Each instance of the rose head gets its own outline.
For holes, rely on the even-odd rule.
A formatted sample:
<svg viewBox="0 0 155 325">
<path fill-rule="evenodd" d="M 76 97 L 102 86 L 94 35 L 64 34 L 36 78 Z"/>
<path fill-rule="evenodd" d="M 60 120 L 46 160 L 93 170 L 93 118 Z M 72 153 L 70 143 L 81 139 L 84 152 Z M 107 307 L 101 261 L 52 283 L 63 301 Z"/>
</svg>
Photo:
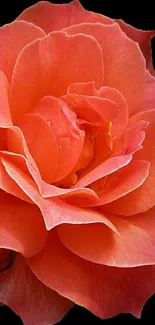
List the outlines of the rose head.
<svg viewBox="0 0 155 325">
<path fill-rule="evenodd" d="M 144 302 L 155 292 L 155 143 L 154 139 L 155 119 L 155 83 L 150 46 L 150 40 L 154 32 L 137 30 L 120 20 L 116 21 L 96 13 L 86 11 L 77 0 L 68 4 L 58 5 L 42 1 L 27 9 L 13 22 L 0 28 L 0 248 L 0 302 L 9 305 L 23 320 L 26 325 L 49 325 L 58 322 L 75 303 L 85 307 L 101 318 L 107 318 L 123 312 L 130 312 L 139 318 Z"/>
</svg>

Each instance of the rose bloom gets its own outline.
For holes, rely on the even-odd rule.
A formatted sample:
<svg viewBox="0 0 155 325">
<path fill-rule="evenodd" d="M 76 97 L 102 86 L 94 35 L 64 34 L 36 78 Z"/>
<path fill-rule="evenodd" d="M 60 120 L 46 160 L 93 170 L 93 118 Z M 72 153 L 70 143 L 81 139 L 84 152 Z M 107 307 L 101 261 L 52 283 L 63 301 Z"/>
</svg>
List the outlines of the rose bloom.
<svg viewBox="0 0 155 325">
<path fill-rule="evenodd" d="M 121 20 L 116 21 L 96 13 L 86 11 L 77 0 L 68 4 L 58 5 L 43 1 L 25 10 L 15 21 L 0 28 L 0 272 L 0 302 L 7 305 L 18 314 L 26 325 L 50 325 L 59 321 L 75 303 L 82 306 L 101 318 L 108 318 L 120 313 L 131 313 L 139 318 L 144 303 L 155 291 L 155 145 L 154 137 L 155 129 L 155 82 L 150 45 L 150 39 L 153 35 L 153 31 L 142 31 L 132 27 Z"/>
</svg>

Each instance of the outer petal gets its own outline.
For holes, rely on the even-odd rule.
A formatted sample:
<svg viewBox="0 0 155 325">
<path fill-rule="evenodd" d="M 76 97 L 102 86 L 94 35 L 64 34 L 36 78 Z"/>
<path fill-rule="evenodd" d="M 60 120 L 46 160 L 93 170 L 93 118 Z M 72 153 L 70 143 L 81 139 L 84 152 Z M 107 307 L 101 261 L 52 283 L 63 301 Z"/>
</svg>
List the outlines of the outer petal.
<svg viewBox="0 0 155 325">
<path fill-rule="evenodd" d="M 5 131 L 5 138 L 4 136 L 5 141 L 7 144 L 7 148 L 4 148 L 4 150 L 2 146 L 3 152 L 5 149 L 5 153 L 7 150 L 8 154 L 9 152 L 19 154 L 27 158 L 30 165 L 35 169 L 36 173 L 40 173 L 39 172 L 38 168 L 28 149 L 27 144 L 24 137 L 23 133 L 19 127 L 15 126 L 10 126 L 12 127 L 8 127 L 5 129 L 2 130 Z"/>
<path fill-rule="evenodd" d="M 154 75 L 155 75 L 155 73 L 152 62 L 151 41 L 150 43 L 152 37 L 155 35 L 155 31 L 152 30 L 148 31 L 138 29 L 126 23 L 122 20 L 118 19 L 119 20 L 115 20 L 119 25 L 121 27 L 122 31 L 126 33 L 126 35 L 130 38 L 135 42 L 139 42 L 138 43 L 143 54 L 146 60 L 146 66 L 149 71 Z"/>
<path fill-rule="evenodd" d="M 102 224 L 76 225 L 62 225 L 57 228 L 58 235 L 62 243 L 70 250 L 77 255 L 89 261 L 101 264 L 118 267 L 131 267 L 155 264 L 155 207 L 151 210 L 138 216 L 129 217 L 128 219 L 123 217 L 121 218 L 117 216 L 113 217 L 109 217 L 110 221 L 115 225 L 119 232 L 119 236 Z"/>
<path fill-rule="evenodd" d="M 122 198 L 113 202 L 106 206 L 111 212 L 123 215 L 131 215 L 143 212 L 148 210 L 155 205 L 155 190 L 154 186 L 155 180 L 155 141 L 153 141 L 154 137 L 155 119 L 155 110 L 148 110 L 135 115 L 131 119 L 129 125 L 133 125 L 137 122 L 144 120 L 149 121 L 150 123 L 146 130 L 146 134 L 145 139 L 143 143 L 143 148 L 134 154 L 134 160 L 141 159 L 145 159 L 151 162 L 149 174 L 145 182 L 141 186 Z"/>
<path fill-rule="evenodd" d="M 22 201 L 0 190 L 0 223 L 1 227 L 0 240 L 0 247 L 11 249 L 21 253 L 27 257 L 37 253 L 41 250 L 45 243 L 47 238 L 47 234 L 41 213 L 39 211 L 35 206 Z"/>
<path fill-rule="evenodd" d="M 104 318 L 110 317 L 123 312 L 129 312 L 139 317 L 143 305 L 148 298 L 154 293 L 155 279 L 155 270 L 154 266 L 147 266 L 132 268 L 122 268 L 108 267 L 85 261 L 72 253 L 63 245 L 52 231 L 44 248 L 40 253 L 28 260 L 29 265 L 37 277 L 45 284 L 56 291 L 80 305 L 85 307 L 98 316 Z M 50 247 L 54 247 L 53 251 Z"/>
<path fill-rule="evenodd" d="M 20 20 L 25 20 L 31 22 L 36 25 L 40 27 L 47 33 L 54 31 L 58 31 L 68 26 L 85 22 L 100 22 L 106 24 L 110 24 L 115 22 L 108 17 L 95 13 L 88 11 L 83 8 L 78 0 L 74 0 L 67 4 L 55 4 L 45 1 L 41 1 L 34 5 L 28 8 L 21 13 L 17 19 Z"/>
<path fill-rule="evenodd" d="M 104 223 L 114 231 L 118 232 L 116 229 L 108 219 L 101 214 L 93 210 L 89 209 L 81 209 L 70 205 L 57 198 L 49 199 L 45 199 L 39 195 L 37 187 L 34 181 L 15 164 L 15 160 L 19 161 L 19 157 L 24 163 L 22 156 L 14 156 L 14 162 L 12 163 L 10 158 L 8 154 L 6 154 L 6 158 L 3 158 L 3 164 L 8 174 L 19 186 L 28 196 L 40 209 L 42 213 L 48 231 L 57 225 L 64 223 L 71 223 L 75 224 L 82 223 L 90 223 L 99 222 Z"/>
<path fill-rule="evenodd" d="M 8 82 L 6 77 L 2 71 L 0 71 L 0 105 L 0 127 L 10 126 L 12 125 L 12 121 L 11 118 L 9 105 L 8 100 L 8 95 L 9 87 Z"/>
<path fill-rule="evenodd" d="M 0 275 L 0 301 L 7 305 L 17 313 L 22 319 L 25 325 L 51 325 L 56 323 L 61 320 L 63 316 L 64 316 L 73 305 L 70 301 L 64 298 L 59 295 L 54 291 L 48 288 L 37 279 L 31 271 L 22 256 L 18 255 L 15 260 L 14 265 L 9 269 Z"/>
<path fill-rule="evenodd" d="M 100 87 L 103 83 L 103 71 L 102 52 L 101 48 L 97 42 L 93 37 L 85 35 L 80 35 L 70 36 L 63 32 L 53 32 L 43 39 L 35 41 L 29 45 L 26 46 L 19 56 L 14 69 L 10 92 L 10 106 L 14 121 L 18 120 L 26 113 L 30 111 L 38 101 L 38 100 L 46 95 L 52 95 L 58 97 L 65 94 L 69 85 L 74 82 L 86 82 L 94 80 L 97 87 Z M 30 84 L 31 86 L 31 92 L 30 89 Z"/>
<path fill-rule="evenodd" d="M 45 36 L 45 35 L 44 31 L 30 23 L 22 21 L 15 21 L 10 24 L 5 25 L 1 28 L 0 29 L 0 68 L 5 74 L 10 82 L 11 81 L 12 73 L 15 63 L 19 54 L 24 47 L 38 38 L 41 38 Z"/>
<path fill-rule="evenodd" d="M 10 178 L 5 169 L 3 165 L 3 159 L 1 159 L 0 164 L 0 188 L 6 192 L 13 195 L 18 198 L 27 202 L 32 203 L 32 202 L 28 197 L 21 189 L 16 183 L 15 181 Z"/>
<path fill-rule="evenodd" d="M 155 109 L 155 77 L 153 77 L 148 71 L 147 73 L 147 77 L 145 90 L 144 95 L 144 99 L 141 107 L 140 108 L 141 111 L 152 109 Z"/>
<path fill-rule="evenodd" d="M 83 33 L 88 35 L 92 35 L 98 42 L 102 46 L 104 64 L 105 72 L 104 85 L 112 87 L 118 89 L 122 93 L 126 100 L 128 104 L 129 110 L 130 115 L 139 110 L 139 108 L 143 100 L 146 78 L 146 74 L 145 61 L 141 52 L 138 45 L 126 36 L 121 30 L 118 24 L 109 25 L 97 24 L 83 23 L 83 24 L 72 26 L 64 29 L 67 33 L 71 35 L 79 33 Z"/>
</svg>

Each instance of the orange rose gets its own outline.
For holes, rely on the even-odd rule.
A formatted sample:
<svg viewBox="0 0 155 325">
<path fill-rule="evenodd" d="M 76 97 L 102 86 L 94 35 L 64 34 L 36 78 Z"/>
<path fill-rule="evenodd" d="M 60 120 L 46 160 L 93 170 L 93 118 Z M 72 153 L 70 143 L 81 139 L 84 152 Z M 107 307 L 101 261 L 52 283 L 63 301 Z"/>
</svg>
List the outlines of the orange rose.
<svg viewBox="0 0 155 325">
<path fill-rule="evenodd" d="M 155 291 L 155 144 L 154 138 L 155 118 L 155 81 L 149 42 L 153 35 L 152 31 L 140 31 L 120 21 L 115 21 L 107 17 L 84 10 L 78 0 L 65 5 L 58 5 L 43 1 L 27 9 L 13 23 L 3 26 L 0 30 L 0 199 L 1 206 L 0 221 L 0 302 L 8 305 L 21 317 L 26 325 L 47 325 L 57 323 L 75 303 L 85 307 L 103 319 L 127 311 L 139 317 L 144 303 Z"/>
</svg>

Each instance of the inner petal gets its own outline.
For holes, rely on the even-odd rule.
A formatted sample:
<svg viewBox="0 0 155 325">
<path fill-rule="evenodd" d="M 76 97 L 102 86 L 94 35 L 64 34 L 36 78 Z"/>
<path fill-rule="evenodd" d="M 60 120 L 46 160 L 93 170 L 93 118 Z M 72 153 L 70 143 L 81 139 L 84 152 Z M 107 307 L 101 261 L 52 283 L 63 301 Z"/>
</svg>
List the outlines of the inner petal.
<svg viewBox="0 0 155 325">
<path fill-rule="evenodd" d="M 27 114 L 22 119 L 19 124 L 20 127 L 24 134 L 29 149 L 37 165 L 44 180 L 48 182 L 51 182 L 57 170 L 58 160 L 58 152 L 56 140 L 52 131 L 47 123 L 37 115 Z"/>
<path fill-rule="evenodd" d="M 57 170 L 52 181 L 57 182 L 67 176 L 74 168 L 78 161 L 80 156 L 83 149 L 84 138 L 86 133 L 78 127 L 76 114 L 71 110 L 68 107 L 66 103 L 59 99 L 51 96 L 47 96 L 41 99 L 31 112 L 35 115 L 33 116 L 38 116 L 48 123 L 49 127 L 52 131 L 56 140 L 58 151 L 58 163 Z"/>
</svg>

